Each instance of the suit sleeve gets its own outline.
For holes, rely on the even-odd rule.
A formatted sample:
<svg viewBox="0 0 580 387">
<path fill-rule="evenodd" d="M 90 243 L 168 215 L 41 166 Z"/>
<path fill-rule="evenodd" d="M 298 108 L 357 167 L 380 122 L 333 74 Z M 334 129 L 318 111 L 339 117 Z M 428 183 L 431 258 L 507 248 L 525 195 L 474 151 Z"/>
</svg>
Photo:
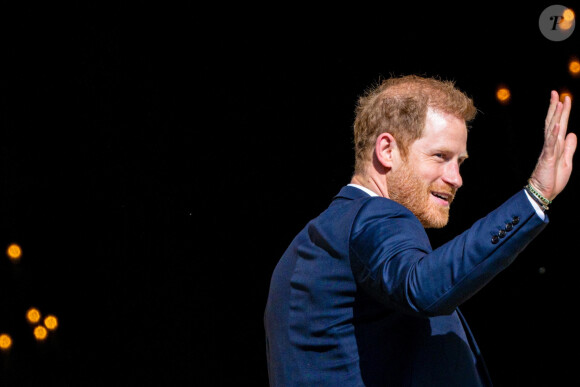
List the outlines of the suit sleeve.
<svg viewBox="0 0 580 387">
<path fill-rule="evenodd" d="M 450 314 L 462 303 L 484 286 L 496 275 L 512 263 L 518 254 L 534 239 L 547 223 L 549 219 L 541 220 L 522 190 L 485 217 L 479 220 L 469 229 L 444 245 L 432 251 L 428 238 L 423 227 L 416 217 L 403 206 L 384 198 L 371 198 L 364 203 L 354 221 L 350 237 L 350 260 L 355 278 L 360 287 L 387 306 L 429 316 Z"/>
</svg>

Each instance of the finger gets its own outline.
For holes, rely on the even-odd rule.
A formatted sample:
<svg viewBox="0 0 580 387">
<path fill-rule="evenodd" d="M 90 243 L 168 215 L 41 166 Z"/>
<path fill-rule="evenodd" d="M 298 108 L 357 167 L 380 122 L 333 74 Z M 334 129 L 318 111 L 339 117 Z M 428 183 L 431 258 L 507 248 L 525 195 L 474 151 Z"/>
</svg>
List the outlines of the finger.
<svg viewBox="0 0 580 387">
<path fill-rule="evenodd" d="M 553 126 L 550 133 L 546 136 L 544 143 L 544 149 L 542 153 L 545 157 L 550 158 L 554 156 L 555 152 L 556 145 L 558 137 L 558 134 L 560 126 L 559 123 L 557 123 L 553 125 Z"/>
<path fill-rule="evenodd" d="M 563 155 L 566 165 L 571 166 L 572 164 L 573 155 L 574 155 L 577 145 L 577 136 L 573 133 L 569 133 L 566 137 L 565 144 L 564 155 Z"/>
<path fill-rule="evenodd" d="M 569 96 L 565 96 L 563 106 L 561 117 L 559 121 L 560 125 L 560 130 L 559 135 L 562 140 L 566 136 L 567 126 L 571 108 L 571 100 Z"/>
<path fill-rule="evenodd" d="M 553 133 L 553 129 L 556 123 L 559 123 L 562 115 L 563 105 L 559 100 L 556 104 L 555 110 L 549 123 L 545 131 L 545 136 L 547 137 L 551 134 Z"/>
<path fill-rule="evenodd" d="M 545 129 L 546 131 L 548 127 L 556 110 L 557 104 L 559 100 L 558 94 L 556 91 L 552 90 L 551 92 L 550 103 L 549 107 L 545 121 Z"/>
</svg>

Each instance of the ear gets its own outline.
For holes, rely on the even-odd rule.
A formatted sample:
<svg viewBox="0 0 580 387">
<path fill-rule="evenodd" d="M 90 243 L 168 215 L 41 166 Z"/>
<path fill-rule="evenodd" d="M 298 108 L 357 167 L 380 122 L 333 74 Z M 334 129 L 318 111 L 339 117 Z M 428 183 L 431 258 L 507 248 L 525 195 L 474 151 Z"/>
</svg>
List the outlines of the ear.
<svg viewBox="0 0 580 387">
<path fill-rule="evenodd" d="M 389 133 L 386 132 L 379 135 L 376 141 L 375 148 L 375 152 L 376 160 L 384 167 L 390 169 L 392 168 L 396 157 L 398 157 L 399 152 L 395 138 Z"/>
</svg>

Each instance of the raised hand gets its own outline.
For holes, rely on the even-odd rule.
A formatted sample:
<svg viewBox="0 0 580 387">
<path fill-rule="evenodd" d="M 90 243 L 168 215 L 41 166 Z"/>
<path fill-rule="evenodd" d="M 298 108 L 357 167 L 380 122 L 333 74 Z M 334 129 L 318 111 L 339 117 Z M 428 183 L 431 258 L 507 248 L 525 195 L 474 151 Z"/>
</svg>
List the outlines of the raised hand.
<svg viewBox="0 0 580 387">
<path fill-rule="evenodd" d="M 545 122 L 544 137 L 544 144 L 539 158 L 531 177 L 530 182 L 534 188 L 540 192 L 545 198 L 552 200 L 564 189 L 568 182 L 572 171 L 572 160 L 577 144 L 577 136 L 573 133 L 566 134 L 569 116 L 571 108 L 571 102 L 570 97 L 566 96 L 563 103 L 559 101 L 559 96 L 556 91 L 552 91 L 551 96 L 550 103 Z"/>
</svg>

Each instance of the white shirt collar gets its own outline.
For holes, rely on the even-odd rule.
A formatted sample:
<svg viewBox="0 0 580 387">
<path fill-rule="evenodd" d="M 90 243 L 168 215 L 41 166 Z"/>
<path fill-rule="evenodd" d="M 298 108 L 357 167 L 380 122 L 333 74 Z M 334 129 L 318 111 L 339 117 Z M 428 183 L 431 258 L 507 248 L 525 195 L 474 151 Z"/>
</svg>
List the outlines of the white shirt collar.
<svg viewBox="0 0 580 387">
<path fill-rule="evenodd" d="M 348 184 L 348 186 L 354 187 L 360 189 L 365 192 L 371 196 L 379 196 L 379 195 L 367 188 L 363 186 L 356 184 Z"/>
</svg>

